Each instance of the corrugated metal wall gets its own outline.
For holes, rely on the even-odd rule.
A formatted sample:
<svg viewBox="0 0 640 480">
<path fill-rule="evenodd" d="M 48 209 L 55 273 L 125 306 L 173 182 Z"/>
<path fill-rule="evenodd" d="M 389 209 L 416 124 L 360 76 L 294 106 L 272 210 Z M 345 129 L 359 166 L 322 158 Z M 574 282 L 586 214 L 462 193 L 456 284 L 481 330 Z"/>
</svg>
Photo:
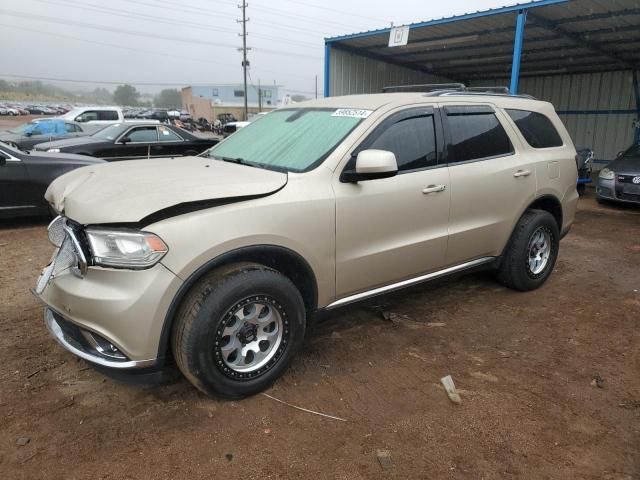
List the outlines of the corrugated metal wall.
<svg viewBox="0 0 640 480">
<path fill-rule="evenodd" d="M 576 146 L 593 148 L 596 159 L 609 160 L 615 158 L 617 152 L 629 146 L 633 142 L 634 132 L 633 122 L 636 118 L 632 76 L 631 72 L 619 71 L 616 72 L 547 76 L 543 77 L 526 77 L 521 79 L 519 91 L 553 103 L 573 139 Z M 505 85 L 506 79 L 474 82 L 474 85 Z"/>
<path fill-rule="evenodd" d="M 385 86 L 418 84 L 423 83 L 441 83 L 446 81 L 445 79 L 413 70 L 333 48 L 330 55 L 330 96 L 369 93 L 380 93 Z"/>
<path fill-rule="evenodd" d="M 633 142 L 634 134 L 633 120 L 637 118 L 631 72 L 621 71 L 604 73 L 563 75 L 521 78 L 519 91 L 553 103 L 573 139 L 576 146 L 593 148 L 596 159 L 609 160 L 615 158 L 617 152 L 627 147 Z M 384 86 L 448 82 L 445 78 L 438 77 L 333 48 L 330 53 L 330 96 L 380 92 Z M 473 86 L 509 84 L 506 79 L 473 82 Z"/>
</svg>

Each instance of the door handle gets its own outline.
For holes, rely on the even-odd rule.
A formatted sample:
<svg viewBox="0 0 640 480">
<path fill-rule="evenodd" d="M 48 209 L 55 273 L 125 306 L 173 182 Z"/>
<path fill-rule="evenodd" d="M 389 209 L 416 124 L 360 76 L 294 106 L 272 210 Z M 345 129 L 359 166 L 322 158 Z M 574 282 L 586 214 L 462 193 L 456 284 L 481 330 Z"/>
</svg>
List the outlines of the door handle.
<svg viewBox="0 0 640 480">
<path fill-rule="evenodd" d="M 441 192 L 445 190 L 446 189 L 446 185 L 429 185 L 429 186 L 423 189 L 422 193 L 424 194 L 428 194 Z"/>
<path fill-rule="evenodd" d="M 512 175 L 517 178 L 521 177 L 525 177 L 529 176 L 532 172 L 529 170 L 519 170 Z"/>
</svg>

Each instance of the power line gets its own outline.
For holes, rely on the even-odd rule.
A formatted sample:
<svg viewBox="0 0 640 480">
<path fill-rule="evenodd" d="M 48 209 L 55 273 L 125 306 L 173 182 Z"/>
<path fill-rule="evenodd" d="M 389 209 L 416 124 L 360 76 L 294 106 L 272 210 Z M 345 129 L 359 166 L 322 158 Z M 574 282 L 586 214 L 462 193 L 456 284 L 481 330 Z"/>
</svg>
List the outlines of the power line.
<svg viewBox="0 0 640 480">
<path fill-rule="evenodd" d="M 346 15 L 365 19 L 383 23 L 389 23 L 384 20 L 377 18 L 370 17 L 359 14 L 344 11 L 331 8 L 327 8 L 326 5 L 321 5 L 305 2 L 298 0 L 283 0 L 292 3 L 310 7 L 322 10 L 334 12 L 342 15 Z"/>
<path fill-rule="evenodd" d="M 39 2 L 54 5 L 64 6 L 70 8 L 74 8 L 97 12 L 109 15 L 127 18 L 140 19 L 146 21 L 171 25 L 186 26 L 204 30 L 228 33 L 235 33 L 235 30 L 187 21 L 166 19 L 166 18 L 133 12 L 123 12 L 114 10 L 90 3 L 86 3 L 81 5 L 67 1 L 62 3 L 51 0 L 35 0 Z M 258 34 L 254 36 L 276 41 L 289 43 L 290 39 L 280 37 Z M 318 45 L 306 42 L 295 42 L 305 48 L 311 48 L 318 49 Z"/>
<path fill-rule="evenodd" d="M 63 24 L 105 31 L 152 38 L 164 40 L 169 40 L 177 42 L 231 48 L 238 48 L 235 45 L 217 42 L 213 42 L 169 36 L 105 26 L 63 19 L 59 18 L 0 9 L 0 14 L 54 23 Z M 320 60 L 321 56 L 316 56 L 304 54 L 298 54 L 268 49 L 260 48 L 259 51 L 283 56 L 302 58 L 307 59 Z"/>
<path fill-rule="evenodd" d="M 181 55 L 175 55 L 163 52 L 159 50 L 150 50 L 127 46 L 103 42 L 62 34 L 12 25 L 6 24 L 0 24 L 0 27 L 9 28 L 63 38 L 80 42 L 121 49 L 129 51 L 133 51 L 156 55 L 189 61 L 197 62 L 200 64 L 207 63 L 206 57 L 193 57 Z M 222 63 L 215 60 L 215 65 L 238 68 L 238 64 Z M 276 74 L 282 74 L 278 72 L 269 69 L 260 68 L 261 72 Z M 308 79 L 304 75 L 288 74 L 289 77 L 293 77 L 301 79 Z"/>
<path fill-rule="evenodd" d="M 278 9 L 273 7 L 254 6 L 254 8 L 265 12 L 272 15 L 283 16 L 299 20 L 301 19 L 306 22 L 313 23 L 323 26 L 327 25 L 330 26 L 335 26 L 348 29 L 353 29 L 354 25 L 345 24 L 324 20 L 314 17 L 293 13 L 287 10 Z"/>
<path fill-rule="evenodd" d="M 20 79 L 53 81 L 58 82 L 71 83 L 94 84 L 120 85 L 125 84 L 143 86 L 169 86 L 176 87 L 181 85 L 200 86 L 208 86 L 214 83 L 205 84 L 201 83 L 177 82 L 165 82 L 161 83 L 145 82 L 116 81 L 100 80 L 91 80 L 75 79 L 52 77 L 41 77 L 21 75 L 0 73 L 0 77 L 4 77 Z"/>
<path fill-rule="evenodd" d="M 169 10 L 176 11 L 185 14 L 202 16 L 204 12 L 219 17 L 223 17 L 235 19 L 235 15 L 220 12 L 212 9 L 191 7 L 182 5 L 178 8 L 163 5 L 162 8 Z M 271 27 L 275 26 L 282 29 L 304 34 L 315 33 L 322 35 L 326 35 L 327 31 L 322 31 L 305 28 L 300 28 L 272 21 L 261 21 L 257 19 L 253 19 L 256 24 L 263 25 Z M 149 6 L 157 8 L 157 4 L 145 2 L 141 0 L 128 0 L 125 2 L 129 5 L 133 4 L 143 6 Z M 158 2 L 170 5 L 175 5 L 173 1 L 155 0 Z M 236 6 L 235 2 L 225 2 L 227 3 Z"/>
</svg>

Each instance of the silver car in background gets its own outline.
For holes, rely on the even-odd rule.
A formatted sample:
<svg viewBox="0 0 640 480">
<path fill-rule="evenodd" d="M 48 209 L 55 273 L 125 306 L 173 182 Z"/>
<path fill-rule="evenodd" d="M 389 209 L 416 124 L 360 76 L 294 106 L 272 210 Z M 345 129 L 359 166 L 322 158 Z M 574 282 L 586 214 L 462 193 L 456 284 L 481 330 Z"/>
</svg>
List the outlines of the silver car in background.
<svg viewBox="0 0 640 480">
<path fill-rule="evenodd" d="M 640 143 L 632 146 L 624 152 L 619 153 L 617 158 L 600 171 L 597 186 L 597 199 L 599 203 L 611 201 L 640 204 Z"/>
</svg>

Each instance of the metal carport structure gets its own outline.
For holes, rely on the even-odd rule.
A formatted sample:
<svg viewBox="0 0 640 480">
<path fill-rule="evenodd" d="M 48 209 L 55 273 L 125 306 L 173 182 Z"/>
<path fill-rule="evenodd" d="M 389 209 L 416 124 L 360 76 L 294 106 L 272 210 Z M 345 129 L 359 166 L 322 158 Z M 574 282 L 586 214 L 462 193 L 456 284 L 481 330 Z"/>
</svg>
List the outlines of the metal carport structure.
<svg viewBox="0 0 640 480">
<path fill-rule="evenodd" d="M 640 67 L 640 2 L 633 0 L 541 0 L 532 2 L 446 18 L 410 24 L 408 44 L 401 47 L 388 47 L 390 28 L 327 38 L 325 42 L 324 96 L 380 92 L 384 86 L 447 82 L 461 82 L 471 86 L 506 85 L 512 92 L 527 93 L 554 104 L 577 144 L 593 148 L 597 158 L 608 160 L 639 137 L 634 121 L 640 116 L 640 96 L 637 71 Z"/>
</svg>

